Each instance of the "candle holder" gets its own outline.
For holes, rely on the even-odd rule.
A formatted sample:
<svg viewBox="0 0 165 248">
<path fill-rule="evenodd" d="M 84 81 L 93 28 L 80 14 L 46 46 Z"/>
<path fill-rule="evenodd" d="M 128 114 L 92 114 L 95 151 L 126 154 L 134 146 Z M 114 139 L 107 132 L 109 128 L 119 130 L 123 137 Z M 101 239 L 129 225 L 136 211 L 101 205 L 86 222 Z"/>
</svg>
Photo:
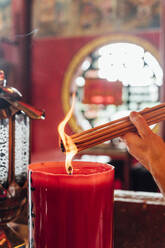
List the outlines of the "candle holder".
<svg viewBox="0 0 165 248">
<path fill-rule="evenodd" d="M 32 107 L 26 104 L 21 101 L 22 96 L 19 91 L 14 88 L 10 87 L 6 87 L 6 82 L 3 71 L 0 71 L 0 247 L 25 247 L 25 242 L 11 230 L 7 224 L 17 218 L 23 209 L 27 201 L 27 166 L 30 161 L 30 125 L 31 119 L 40 119 L 44 118 L 43 112 Z"/>
</svg>

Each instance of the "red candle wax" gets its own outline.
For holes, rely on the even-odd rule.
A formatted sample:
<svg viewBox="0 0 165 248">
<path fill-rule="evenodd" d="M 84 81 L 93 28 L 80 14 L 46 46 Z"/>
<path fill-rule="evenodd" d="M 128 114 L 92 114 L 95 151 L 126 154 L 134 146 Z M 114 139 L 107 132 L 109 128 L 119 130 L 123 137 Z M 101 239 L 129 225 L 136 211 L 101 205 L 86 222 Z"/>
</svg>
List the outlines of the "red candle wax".
<svg viewBox="0 0 165 248">
<path fill-rule="evenodd" d="M 106 164 L 90 162 L 74 161 L 73 163 L 73 174 L 69 176 L 66 172 L 64 162 L 48 162 L 29 165 L 29 239 L 30 247 L 41 248 L 113 248 L 113 196 L 114 174 L 114 168 L 111 166 Z"/>
</svg>

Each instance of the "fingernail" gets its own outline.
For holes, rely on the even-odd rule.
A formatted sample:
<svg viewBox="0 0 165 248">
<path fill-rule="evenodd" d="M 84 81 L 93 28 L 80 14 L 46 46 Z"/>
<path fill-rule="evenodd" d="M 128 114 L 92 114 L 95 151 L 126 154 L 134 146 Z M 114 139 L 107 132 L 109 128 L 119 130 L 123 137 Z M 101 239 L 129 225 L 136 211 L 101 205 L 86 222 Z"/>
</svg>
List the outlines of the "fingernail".
<svg viewBox="0 0 165 248">
<path fill-rule="evenodd" d="M 130 113 L 130 119 L 131 121 L 135 121 L 138 117 L 139 114 L 135 111 L 134 111 Z"/>
</svg>

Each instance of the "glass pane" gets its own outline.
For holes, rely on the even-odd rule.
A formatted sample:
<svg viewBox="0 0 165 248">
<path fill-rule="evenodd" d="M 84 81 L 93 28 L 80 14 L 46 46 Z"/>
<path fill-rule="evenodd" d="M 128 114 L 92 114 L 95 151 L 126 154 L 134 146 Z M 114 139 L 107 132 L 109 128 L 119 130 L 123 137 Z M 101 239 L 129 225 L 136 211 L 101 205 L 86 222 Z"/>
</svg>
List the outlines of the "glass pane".
<svg viewBox="0 0 165 248">
<path fill-rule="evenodd" d="M 26 178 L 27 166 L 29 163 L 29 147 L 30 125 L 30 121 L 29 117 L 28 117 L 23 114 L 19 114 L 15 116 L 15 173 L 16 181 L 20 183 L 23 183 L 25 178 Z"/>
<path fill-rule="evenodd" d="M 9 163 L 9 119 L 2 119 L 4 120 L 0 120 L 0 183 L 3 184 L 7 182 L 8 173 Z"/>
</svg>

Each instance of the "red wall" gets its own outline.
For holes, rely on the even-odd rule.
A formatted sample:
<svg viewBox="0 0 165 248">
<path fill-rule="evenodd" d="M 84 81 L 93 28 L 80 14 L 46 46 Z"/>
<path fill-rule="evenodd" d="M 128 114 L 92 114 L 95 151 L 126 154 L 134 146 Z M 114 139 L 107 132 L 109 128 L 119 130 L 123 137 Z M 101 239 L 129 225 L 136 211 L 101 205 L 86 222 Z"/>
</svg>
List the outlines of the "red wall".
<svg viewBox="0 0 165 248">
<path fill-rule="evenodd" d="M 61 89 L 63 81 L 64 74 L 70 62 L 75 54 L 88 42 L 96 38 L 97 37 L 90 37 L 68 38 L 57 39 L 53 38 L 37 39 L 33 41 L 32 48 L 32 86 L 33 84 L 32 93 L 32 101 L 33 105 L 46 111 L 46 120 L 41 120 L 33 121 L 32 128 L 32 153 L 35 154 L 58 149 L 58 141 L 57 126 L 64 116 L 61 104 Z M 160 34 L 157 30 L 157 32 L 151 32 L 136 34 L 136 35 L 145 39 L 149 41 L 159 49 L 160 41 Z"/>
</svg>

